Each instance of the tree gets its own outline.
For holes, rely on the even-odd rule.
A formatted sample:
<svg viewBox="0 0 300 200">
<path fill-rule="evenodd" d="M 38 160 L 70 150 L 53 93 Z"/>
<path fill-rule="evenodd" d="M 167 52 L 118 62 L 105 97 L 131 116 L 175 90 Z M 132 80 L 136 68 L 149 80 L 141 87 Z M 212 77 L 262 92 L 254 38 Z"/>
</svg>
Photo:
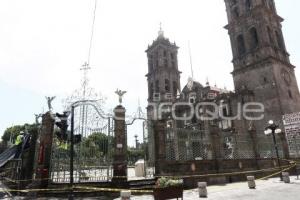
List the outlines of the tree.
<svg viewBox="0 0 300 200">
<path fill-rule="evenodd" d="M 99 158 L 103 156 L 107 156 L 109 151 L 109 145 L 113 138 L 114 137 L 108 136 L 105 134 L 103 133 L 95 132 L 85 138 L 83 138 L 81 146 L 81 154 L 84 156 L 94 156 L 98 158 Z"/>
<path fill-rule="evenodd" d="M 127 156 L 128 164 L 130 165 L 134 165 L 134 163 L 138 161 L 140 159 L 144 159 L 145 153 L 144 149 L 138 149 L 132 148 L 128 148 L 127 151 Z"/>
<path fill-rule="evenodd" d="M 12 126 L 6 129 L 2 136 L 2 141 L 5 143 L 7 143 L 10 139 L 14 141 L 16 138 L 18 134 L 20 134 L 21 131 L 25 131 L 24 132 L 27 130 L 30 135 L 33 132 L 37 132 L 38 130 L 38 126 L 35 124 L 25 124 L 23 125 L 18 125 Z"/>
</svg>

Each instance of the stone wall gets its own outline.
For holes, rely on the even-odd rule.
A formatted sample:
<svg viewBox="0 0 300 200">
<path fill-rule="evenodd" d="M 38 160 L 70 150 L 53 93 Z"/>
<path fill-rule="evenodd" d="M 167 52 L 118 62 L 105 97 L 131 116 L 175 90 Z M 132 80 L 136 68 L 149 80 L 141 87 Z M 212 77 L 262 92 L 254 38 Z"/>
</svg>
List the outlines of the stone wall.
<svg viewBox="0 0 300 200">
<path fill-rule="evenodd" d="M 191 161 L 160 161 L 159 168 L 160 173 L 156 173 L 156 176 L 167 176 L 184 177 L 184 183 L 185 187 L 190 188 L 196 187 L 198 181 L 204 181 L 209 183 L 207 184 L 222 184 L 231 182 L 242 181 L 246 181 L 246 175 L 254 175 L 258 178 L 271 174 L 271 172 L 264 172 L 244 174 L 234 175 L 223 175 L 223 173 L 241 172 L 257 170 L 262 169 L 269 169 L 277 167 L 277 163 L 276 159 L 244 159 L 242 160 L 213 160 Z M 281 161 L 281 166 L 289 165 L 288 161 Z M 218 175 L 207 175 L 209 174 L 220 174 Z M 199 175 L 205 175 L 203 176 L 197 176 Z"/>
</svg>

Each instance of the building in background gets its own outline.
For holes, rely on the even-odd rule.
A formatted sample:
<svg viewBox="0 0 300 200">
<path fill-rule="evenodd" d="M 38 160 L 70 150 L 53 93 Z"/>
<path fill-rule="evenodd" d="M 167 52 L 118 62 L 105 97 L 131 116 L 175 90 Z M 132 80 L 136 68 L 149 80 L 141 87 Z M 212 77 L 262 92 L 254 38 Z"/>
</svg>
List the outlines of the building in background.
<svg viewBox="0 0 300 200">
<path fill-rule="evenodd" d="M 166 131 L 165 136 L 158 136 L 155 130 L 149 131 L 149 156 L 154 162 L 157 149 L 162 149 L 166 160 L 199 160 L 222 159 L 249 159 L 270 158 L 274 157 L 272 140 L 263 134 L 268 120 L 275 120 L 283 129 L 282 120 L 283 115 L 300 111 L 300 96 L 293 66 L 290 62 L 283 37 L 281 24 L 283 20 L 277 13 L 273 0 L 225 0 L 228 19 L 227 29 L 230 37 L 233 56 L 233 63 L 234 69 L 232 73 L 234 82 L 234 92 L 212 86 L 207 82 L 204 86 L 191 78 L 181 91 L 180 74 L 177 57 L 178 53 L 178 46 L 168 40 L 160 29 L 157 39 L 150 45 L 146 51 L 148 59 L 148 74 L 146 75 L 148 83 L 148 105 L 147 110 L 148 120 L 153 124 L 160 122 L 165 123 Z M 240 115 L 241 107 L 250 102 L 262 103 L 264 107 L 264 118 L 257 120 L 251 120 L 243 118 L 228 119 Z M 285 133 L 278 136 L 280 155 L 285 158 L 290 157 Z M 215 109 L 210 106 L 198 105 L 202 102 L 216 103 L 217 107 L 217 118 L 210 120 L 202 120 L 208 112 Z M 172 107 L 175 103 L 190 103 L 189 107 L 185 105 Z M 175 114 L 183 119 L 177 120 L 172 114 L 172 108 Z M 161 116 L 156 112 L 160 106 L 163 111 Z M 252 113 L 252 117 L 259 117 Z M 194 109 L 199 114 L 193 113 Z"/>
</svg>

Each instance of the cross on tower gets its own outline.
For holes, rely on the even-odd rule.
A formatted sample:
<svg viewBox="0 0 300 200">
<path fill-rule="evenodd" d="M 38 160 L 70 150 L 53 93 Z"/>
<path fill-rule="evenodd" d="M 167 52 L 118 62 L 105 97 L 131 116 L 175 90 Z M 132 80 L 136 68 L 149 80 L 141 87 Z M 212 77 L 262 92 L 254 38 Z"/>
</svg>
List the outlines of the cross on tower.
<svg viewBox="0 0 300 200">
<path fill-rule="evenodd" d="M 162 29 L 162 23 L 160 21 L 160 28 L 158 34 L 159 37 L 162 38 L 164 37 L 164 33 Z"/>
<path fill-rule="evenodd" d="M 85 62 L 80 69 L 81 70 L 83 71 L 83 79 L 82 83 L 83 91 L 83 96 L 85 99 L 87 84 L 88 86 L 88 78 L 87 76 L 88 70 L 92 69 L 90 68 L 88 63 L 86 62 Z"/>
</svg>

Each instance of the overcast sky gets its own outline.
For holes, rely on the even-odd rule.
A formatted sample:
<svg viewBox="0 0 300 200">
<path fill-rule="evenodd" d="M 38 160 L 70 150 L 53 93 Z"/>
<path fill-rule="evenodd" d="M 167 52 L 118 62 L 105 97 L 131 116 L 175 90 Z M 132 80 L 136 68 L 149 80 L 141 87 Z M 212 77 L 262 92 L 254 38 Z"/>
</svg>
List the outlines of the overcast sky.
<svg viewBox="0 0 300 200">
<path fill-rule="evenodd" d="M 166 36 L 180 47 L 178 56 L 180 70 L 182 71 L 181 86 L 185 85 L 190 74 L 190 66 L 188 50 L 188 40 L 191 45 L 195 79 L 204 84 L 207 76 L 212 84 L 233 89 L 233 83 L 230 73 L 233 68 L 231 62 L 232 56 L 228 34 L 223 28 L 227 22 L 224 0 L 98 0 L 98 7 L 96 15 L 95 30 L 90 63 L 92 69 L 89 73 L 90 85 L 107 97 L 105 108 L 109 110 L 117 104 L 117 98 L 114 92 L 116 88 L 127 90 L 124 101 L 124 105 L 127 109 L 127 114 L 134 113 L 137 108 L 139 98 L 143 107 L 146 108 L 147 92 L 147 84 L 145 75 L 147 71 L 147 60 L 145 52 L 147 46 L 156 38 L 160 21 Z M 80 67 L 87 60 L 94 4 L 94 0 L 0 0 L 0 89 L 1 93 L 0 106 L 0 134 L 9 126 L 13 124 L 34 123 L 34 113 L 40 113 L 47 108 L 44 96 L 57 96 L 54 105 L 55 111 L 62 112 L 61 100 L 71 94 L 75 89 L 79 88 L 82 75 Z M 277 8 L 280 15 L 286 19 L 283 25 L 284 35 L 293 65 L 300 66 L 300 30 L 299 26 L 300 12 L 300 0 L 276 0 Z M 137 133 L 135 128 L 130 128 L 129 133 L 129 144 L 133 144 L 133 135 Z M 300 70 L 296 69 L 297 78 L 300 79 Z"/>
</svg>

